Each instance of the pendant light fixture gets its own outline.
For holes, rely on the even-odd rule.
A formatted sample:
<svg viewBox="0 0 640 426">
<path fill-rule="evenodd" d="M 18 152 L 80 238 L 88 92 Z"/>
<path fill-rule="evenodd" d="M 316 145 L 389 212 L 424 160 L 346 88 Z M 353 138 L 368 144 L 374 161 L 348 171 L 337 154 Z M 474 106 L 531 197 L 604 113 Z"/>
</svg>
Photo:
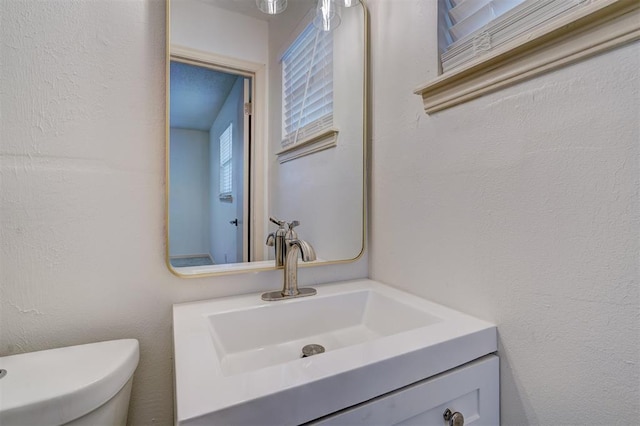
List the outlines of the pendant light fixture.
<svg viewBox="0 0 640 426">
<path fill-rule="evenodd" d="M 313 21 L 313 25 L 317 28 L 323 31 L 331 31 L 337 28 L 341 24 L 340 9 L 335 0 L 318 0 L 318 4 L 316 10 L 316 16 Z"/>
<path fill-rule="evenodd" d="M 357 5 L 358 3 L 359 5 L 359 0 L 338 0 L 338 4 L 343 7 L 352 7 Z"/>
<path fill-rule="evenodd" d="M 313 20 L 313 25 L 320 30 L 325 31 L 331 31 L 337 28 L 341 22 L 341 7 L 352 7 L 359 4 L 361 0 L 318 0 L 316 11 L 316 16 Z M 287 0 L 256 0 L 257 7 L 264 13 L 272 15 L 282 13 L 287 7 Z"/>
<path fill-rule="evenodd" d="M 278 14 L 283 12 L 287 7 L 287 0 L 256 0 L 256 4 L 259 9 L 264 13 L 272 15 Z"/>
</svg>

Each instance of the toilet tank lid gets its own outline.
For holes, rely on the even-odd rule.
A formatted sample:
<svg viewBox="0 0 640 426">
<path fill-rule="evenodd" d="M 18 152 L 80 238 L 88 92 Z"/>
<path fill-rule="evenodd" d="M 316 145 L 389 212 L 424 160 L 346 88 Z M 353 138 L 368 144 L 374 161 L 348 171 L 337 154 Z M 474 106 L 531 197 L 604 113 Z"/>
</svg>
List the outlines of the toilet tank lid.
<svg viewBox="0 0 640 426">
<path fill-rule="evenodd" d="M 7 371 L 6 375 L 0 379 L 0 424 L 50 425 L 67 423 L 84 415 L 99 407 L 119 392 L 132 376 L 139 362 L 139 345 L 136 339 L 122 339 L 0 357 L 0 368 Z"/>
</svg>

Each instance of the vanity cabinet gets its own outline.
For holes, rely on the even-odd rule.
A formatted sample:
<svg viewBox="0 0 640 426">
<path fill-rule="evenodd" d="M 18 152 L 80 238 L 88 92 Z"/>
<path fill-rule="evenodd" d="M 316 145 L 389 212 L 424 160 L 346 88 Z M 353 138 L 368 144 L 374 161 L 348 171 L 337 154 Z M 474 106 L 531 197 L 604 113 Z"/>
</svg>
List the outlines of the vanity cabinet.
<svg viewBox="0 0 640 426">
<path fill-rule="evenodd" d="M 497 326 L 377 282 L 365 279 L 317 286 L 317 295 L 280 302 L 265 302 L 256 294 L 174 305 L 174 328 L 176 424 L 180 426 L 245 425 L 286 425 L 309 424 L 371 425 L 412 424 L 445 426 L 444 411 L 459 412 L 467 419 L 463 424 L 498 425 L 498 358 L 492 355 L 497 349 Z M 301 359 L 302 349 L 309 344 L 323 345 L 325 352 Z"/>
<path fill-rule="evenodd" d="M 314 425 L 402 425 L 441 426 L 450 424 L 443 416 L 447 408 L 452 414 L 459 413 L 464 417 L 464 423 L 450 423 L 457 425 L 481 425 L 494 426 L 499 425 L 499 358 L 494 355 L 489 355 L 454 369 L 391 392 L 355 406 L 321 418 L 310 423 Z"/>
</svg>

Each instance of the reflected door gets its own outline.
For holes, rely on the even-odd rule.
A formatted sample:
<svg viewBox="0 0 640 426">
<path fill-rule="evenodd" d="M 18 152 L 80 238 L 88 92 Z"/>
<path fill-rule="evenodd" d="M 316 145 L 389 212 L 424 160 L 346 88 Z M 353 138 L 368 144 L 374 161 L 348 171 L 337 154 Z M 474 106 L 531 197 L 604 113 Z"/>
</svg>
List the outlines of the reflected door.
<svg viewBox="0 0 640 426">
<path fill-rule="evenodd" d="M 245 262 L 246 242 L 246 232 L 245 227 L 247 212 L 245 214 L 245 175 L 248 168 L 245 155 L 248 133 L 248 117 L 245 113 L 245 100 L 249 95 L 247 91 L 247 78 L 238 77 L 226 99 L 225 103 L 211 129 L 213 140 L 218 140 L 217 157 L 212 157 L 212 186 L 218 188 L 218 197 L 213 197 L 211 206 L 212 226 L 212 254 L 215 264 Z"/>
<path fill-rule="evenodd" d="M 172 60 L 170 87 L 170 210 L 169 229 L 171 262 L 173 266 L 197 266 L 209 264 L 222 264 L 248 261 L 248 231 L 249 204 L 246 199 L 248 192 L 250 129 L 250 111 L 246 106 L 251 97 L 251 79 L 243 76 Z"/>
</svg>

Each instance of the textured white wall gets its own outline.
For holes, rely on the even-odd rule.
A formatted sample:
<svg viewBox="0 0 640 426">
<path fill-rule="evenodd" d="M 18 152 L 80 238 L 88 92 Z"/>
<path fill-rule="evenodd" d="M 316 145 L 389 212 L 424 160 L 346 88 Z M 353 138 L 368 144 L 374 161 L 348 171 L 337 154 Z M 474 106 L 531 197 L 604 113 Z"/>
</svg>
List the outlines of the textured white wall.
<svg viewBox="0 0 640 426">
<path fill-rule="evenodd" d="M 267 63 L 267 35 L 268 27 L 267 22 L 222 9 L 200 0 L 173 0 L 171 4 L 171 40 L 172 44 L 215 53 L 220 55 L 257 63 Z"/>
<path fill-rule="evenodd" d="M 372 277 L 494 322 L 500 326 L 503 424 L 635 424 L 638 417 L 638 226 L 638 67 L 638 44 L 625 47 L 433 116 L 426 116 L 412 88 L 436 75 L 433 6 L 421 0 L 371 0 L 373 83 Z M 142 360 L 135 377 L 131 424 L 172 424 L 171 303 L 270 289 L 281 279 L 278 272 L 192 280 L 174 278 L 164 265 L 164 5 L 158 1 L 61 1 L 35 2 L 5 0 L 1 3 L 0 248 L 0 355 L 122 337 L 135 337 L 141 340 Z M 301 270 L 301 281 L 312 283 L 366 275 L 366 260 L 355 264 Z"/>
<path fill-rule="evenodd" d="M 373 89 L 373 162 L 370 267 L 371 277 L 498 324 L 500 344 L 503 425 L 636 425 L 640 416 L 639 365 L 639 247 L 640 45 L 635 43 L 429 117 L 412 89 L 437 75 L 435 23 L 435 0 L 371 0 Z"/>
<path fill-rule="evenodd" d="M 209 193 L 210 168 L 209 163 L 209 132 L 189 129 L 179 129 L 171 128 L 170 133 L 171 142 L 170 161 L 172 171 L 171 178 L 171 194 L 169 208 L 171 220 L 170 235 L 170 256 L 205 254 L 210 254 L 209 239 L 210 224 Z"/>
<path fill-rule="evenodd" d="M 175 278 L 164 265 L 165 57 L 165 2 L 152 0 L 39 1 L 7 0 L 0 2 L 0 110 L 0 356 L 9 354 L 131 336 L 141 341 L 141 361 L 134 379 L 130 423 L 136 425 L 173 424 L 171 317 L 171 303 L 274 289 L 281 285 L 281 271 L 189 280 Z M 366 259 L 354 264 L 300 270 L 301 283 L 310 284 L 367 276 Z"/>
</svg>

